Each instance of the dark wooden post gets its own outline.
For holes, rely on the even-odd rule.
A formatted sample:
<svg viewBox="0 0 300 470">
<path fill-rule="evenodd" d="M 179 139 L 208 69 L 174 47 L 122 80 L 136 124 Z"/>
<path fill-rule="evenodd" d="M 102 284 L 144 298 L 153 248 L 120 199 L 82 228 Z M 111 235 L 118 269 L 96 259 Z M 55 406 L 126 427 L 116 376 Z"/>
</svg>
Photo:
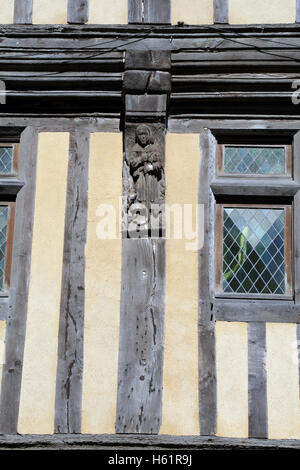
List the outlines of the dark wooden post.
<svg viewBox="0 0 300 470">
<path fill-rule="evenodd" d="M 161 425 L 165 300 L 165 246 L 163 220 L 165 197 L 165 129 L 167 94 L 170 90 L 170 56 L 168 52 L 141 51 L 130 52 L 126 53 L 124 86 L 125 100 L 123 189 L 123 212 L 122 281 L 119 365 L 118 395 L 116 429 L 116 433 L 139 433 L 154 434 L 158 433 Z"/>
</svg>

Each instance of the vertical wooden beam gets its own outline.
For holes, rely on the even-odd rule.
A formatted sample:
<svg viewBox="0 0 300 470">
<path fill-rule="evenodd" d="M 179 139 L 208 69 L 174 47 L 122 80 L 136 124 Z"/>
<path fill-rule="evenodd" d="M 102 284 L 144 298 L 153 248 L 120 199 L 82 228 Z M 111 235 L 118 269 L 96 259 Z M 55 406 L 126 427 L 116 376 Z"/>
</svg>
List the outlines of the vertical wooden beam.
<svg viewBox="0 0 300 470">
<path fill-rule="evenodd" d="M 296 0 L 296 21 L 297 23 L 300 22 L 300 0 Z"/>
<path fill-rule="evenodd" d="M 128 23 L 139 23 L 143 22 L 144 15 L 143 14 L 144 10 L 143 5 L 143 1 L 141 0 L 128 0 Z"/>
<path fill-rule="evenodd" d="M 154 240 L 146 239 L 124 239 L 122 249 L 122 288 L 120 334 L 119 367 L 119 376 L 116 433 L 139 433 L 154 434 L 158 433 L 161 423 L 162 396 L 164 326 L 165 280 L 165 240 Z"/>
<path fill-rule="evenodd" d="M 213 171 L 216 151 L 216 140 L 208 129 L 204 129 L 200 137 L 201 160 L 199 184 L 199 204 L 204 204 L 204 227 L 199 225 L 199 230 L 204 231 L 204 240 L 203 247 L 199 249 L 199 405 L 200 431 L 201 435 L 213 435 L 216 433 L 217 411 L 216 380 L 216 357 L 215 334 L 215 322 L 213 310 L 213 277 L 214 267 L 213 263 L 214 257 L 213 235 L 214 231 L 214 199 L 209 186 Z"/>
<path fill-rule="evenodd" d="M 300 210 L 300 192 L 298 191 L 294 198 L 294 212 L 293 216 L 294 242 L 294 273 L 295 277 L 294 281 L 295 297 L 295 303 L 300 306 L 300 216 L 299 218 Z M 293 157 L 294 179 L 296 183 L 300 184 L 300 130 L 294 135 L 293 148 Z"/>
<path fill-rule="evenodd" d="M 14 0 L 14 23 L 17 24 L 32 24 L 32 18 L 33 0 Z"/>
<path fill-rule="evenodd" d="M 128 0 L 128 23 L 144 23 L 167 24 L 171 24 L 171 0 Z"/>
<path fill-rule="evenodd" d="M 293 211 L 293 224 L 294 238 L 293 242 L 294 246 L 294 284 L 295 300 L 296 306 L 300 306 L 300 215 L 300 191 L 294 196 Z M 296 183 L 300 184 L 300 130 L 294 135 L 293 148 L 293 159 L 294 179 Z M 297 328 L 297 338 L 298 358 L 299 380 L 299 397 L 300 395 L 300 326 L 298 323 Z M 300 21 L 300 1 L 297 0 L 297 21 Z"/>
<path fill-rule="evenodd" d="M 68 23 L 75 24 L 82 24 L 87 23 L 88 19 L 89 4 L 89 0 L 68 0 L 68 14 L 67 19 Z"/>
<path fill-rule="evenodd" d="M 249 438 L 268 438 L 267 395 L 267 378 L 265 365 L 266 359 L 266 324 L 262 322 L 257 323 L 253 322 L 248 322 L 248 396 L 249 430 Z"/>
<path fill-rule="evenodd" d="M 21 135 L 19 170 L 19 178 L 24 181 L 25 185 L 19 193 L 17 198 L 12 262 L 12 268 L 6 338 L 5 361 L 3 368 L 0 407 L 0 434 L 16 434 L 17 430 L 21 385 L 24 349 L 30 273 L 35 196 L 37 149 L 38 135 L 37 130 L 27 127 Z"/>
<path fill-rule="evenodd" d="M 146 23 L 167 24 L 171 24 L 171 0 L 144 0 L 144 22 Z"/>
<path fill-rule="evenodd" d="M 85 248 L 87 225 L 88 191 L 89 133 L 77 131 L 70 134 L 70 145 L 67 192 L 63 264 L 59 334 L 55 416 L 55 433 L 81 433 L 81 410 L 82 388 L 83 355 L 84 317 L 85 289 Z"/>
<path fill-rule="evenodd" d="M 228 0 L 214 0 L 214 23 L 220 23 L 218 24 L 228 23 Z"/>
</svg>

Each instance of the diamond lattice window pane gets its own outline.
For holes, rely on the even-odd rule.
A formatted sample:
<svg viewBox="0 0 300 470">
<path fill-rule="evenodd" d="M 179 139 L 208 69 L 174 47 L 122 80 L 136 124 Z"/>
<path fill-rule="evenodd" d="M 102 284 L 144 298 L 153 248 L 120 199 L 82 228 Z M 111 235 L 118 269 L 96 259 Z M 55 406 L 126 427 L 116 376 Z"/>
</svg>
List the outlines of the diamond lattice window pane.
<svg viewBox="0 0 300 470">
<path fill-rule="evenodd" d="M 285 147 L 250 147 L 226 146 L 224 152 L 224 172 L 232 174 L 271 174 L 276 175 L 285 173 Z"/>
<path fill-rule="evenodd" d="M 9 212 L 8 206 L 0 206 L 0 290 L 2 290 L 4 286 L 5 272 L 5 257 L 6 251 L 7 237 L 8 215 L 8 210 Z"/>
<path fill-rule="evenodd" d="M 285 294 L 285 266 L 284 237 L 285 213 L 284 209 L 256 208 L 223 208 L 224 223 L 223 228 L 223 292 L 228 293 L 263 294 Z"/>
<path fill-rule="evenodd" d="M 12 173 L 12 166 L 13 152 L 13 148 L 11 147 L 0 147 L 0 174 L 8 174 Z"/>
</svg>

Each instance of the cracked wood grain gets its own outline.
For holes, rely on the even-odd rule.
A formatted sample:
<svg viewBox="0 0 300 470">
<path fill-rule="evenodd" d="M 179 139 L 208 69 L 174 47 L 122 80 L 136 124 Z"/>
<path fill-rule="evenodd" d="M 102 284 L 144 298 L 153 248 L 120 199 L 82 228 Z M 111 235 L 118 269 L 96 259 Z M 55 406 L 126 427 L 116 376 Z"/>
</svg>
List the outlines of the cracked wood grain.
<svg viewBox="0 0 300 470">
<path fill-rule="evenodd" d="M 85 286 L 84 282 L 85 276 L 85 248 L 87 224 L 88 190 L 89 132 L 75 131 L 70 134 L 70 144 L 65 222 L 65 230 L 63 264 L 59 333 L 55 415 L 55 433 L 81 433 L 81 411 L 82 389 L 84 319 Z"/>
<path fill-rule="evenodd" d="M 163 362 L 164 330 L 165 278 L 165 239 L 123 239 L 122 254 L 122 289 L 120 335 L 118 392 L 116 433 L 139 433 L 154 434 L 158 433 L 161 425 Z"/>
<path fill-rule="evenodd" d="M 33 0 L 14 0 L 14 23 L 17 24 L 32 24 L 32 22 Z"/>
<path fill-rule="evenodd" d="M 250 322 L 248 325 L 248 398 L 249 420 L 249 438 L 262 438 L 267 439 L 268 435 L 267 397 L 267 389 L 266 358 L 266 324 L 261 322 L 260 323 Z"/>
<path fill-rule="evenodd" d="M 214 199 L 209 184 L 213 176 L 214 159 L 216 150 L 216 141 L 209 130 L 204 130 L 201 134 L 200 142 L 201 154 L 201 160 L 199 184 L 199 204 L 204 204 L 204 227 L 199 227 L 199 230 L 204 230 L 204 241 L 203 246 L 199 251 L 199 298 L 198 302 L 199 308 L 199 403 L 200 433 L 207 436 L 216 434 L 217 408 L 216 383 L 216 362 L 215 339 L 215 321 L 213 309 L 213 280 L 212 278 L 214 270 L 213 264 L 214 256 L 213 248 L 214 206 Z"/>
<path fill-rule="evenodd" d="M 34 206 L 36 183 L 36 167 L 38 134 L 36 129 L 28 127 L 22 132 L 20 146 L 19 176 L 25 183 L 17 197 L 12 262 L 11 282 L 9 296 L 6 336 L 5 361 L 3 366 L 0 407 L 0 434 L 16 434 L 17 430 L 22 374 L 25 337 L 31 258 L 33 222 L 34 218 Z"/>
</svg>

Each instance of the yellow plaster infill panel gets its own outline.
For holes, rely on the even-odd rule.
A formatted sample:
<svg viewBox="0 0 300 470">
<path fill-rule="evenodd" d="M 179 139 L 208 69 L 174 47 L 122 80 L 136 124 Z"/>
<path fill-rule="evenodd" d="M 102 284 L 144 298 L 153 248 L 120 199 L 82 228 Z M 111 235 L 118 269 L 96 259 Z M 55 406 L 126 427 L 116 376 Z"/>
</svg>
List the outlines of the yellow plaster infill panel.
<svg viewBox="0 0 300 470">
<path fill-rule="evenodd" d="M 281 23 L 294 23 L 296 20 L 296 0 L 253 0 L 249 1 L 241 0 L 229 0 L 229 24 L 261 24 L 268 23 L 266 24 Z"/>
<path fill-rule="evenodd" d="M 163 385 L 162 425 L 159 434 L 182 435 L 199 435 L 198 378 L 198 258 L 197 245 L 193 251 L 186 250 L 186 239 L 180 240 L 169 239 L 166 243 L 166 298 L 165 343 Z M 168 134 L 166 141 L 166 204 L 192 204 L 196 208 L 198 197 L 198 185 L 200 162 L 199 134 Z"/>
<path fill-rule="evenodd" d="M 216 348 L 217 382 L 217 435 L 225 437 L 248 438 L 248 327 L 246 323 L 216 322 Z"/>
<path fill-rule="evenodd" d="M 69 141 L 69 133 L 39 133 L 37 176 L 30 279 L 24 359 L 21 393 L 18 432 L 22 434 L 48 434 L 54 432 L 54 420 L 56 376 L 58 336 L 63 253 L 66 190 Z"/>
<path fill-rule="evenodd" d="M 68 0 L 33 0 L 33 24 L 67 24 L 67 6 Z"/>
<path fill-rule="evenodd" d="M 89 19 L 88 23 L 93 24 L 128 24 L 128 0 L 115 0 L 111 1 L 103 0 L 89 0 Z"/>
<path fill-rule="evenodd" d="M 91 134 L 89 178 L 89 198 L 86 255 L 86 268 L 85 287 L 86 291 L 85 308 L 83 391 L 82 416 L 82 433 L 115 433 L 115 427 L 117 391 L 118 369 L 119 331 L 121 281 L 121 239 L 101 240 L 97 237 L 96 229 L 100 219 L 96 214 L 97 208 L 102 204 L 111 204 L 115 209 L 117 218 L 119 198 L 122 194 L 122 166 L 123 162 L 122 139 L 122 134 L 104 133 Z"/>
<path fill-rule="evenodd" d="M 0 0 L 0 24 L 11 24 L 13 23 L 14 5 L 14 0 Z"/>
<path fill-rule="evenodd" d="M 268 418 L 269 439 L 300 439 L 300 413 L 298 367 L 297 338 L 296 331 L 296 325 L 292 324 L 269 323 L 266 330 L 267 336 L 267 358 L 266 363 L 267 377 Z"/>
<path fill-rule="evenodd" d="M 177 24 L 178 21 L 182 21 L 188 24 L 194 25 L 209 24 L 213 24 L 214 22 L 213 18 L 214 14 L 213 9 L 213 0 L 172 0 L 172 24 Z"/>
<path fill-rule="evenodd" d="M 2 372 L 3 366 L 5 358 L 5 343 L 6 325 L 6 321 L 2 321 L 1 319 L 0 324 L 0 388 L 1 390 Z"/>
</svg>

